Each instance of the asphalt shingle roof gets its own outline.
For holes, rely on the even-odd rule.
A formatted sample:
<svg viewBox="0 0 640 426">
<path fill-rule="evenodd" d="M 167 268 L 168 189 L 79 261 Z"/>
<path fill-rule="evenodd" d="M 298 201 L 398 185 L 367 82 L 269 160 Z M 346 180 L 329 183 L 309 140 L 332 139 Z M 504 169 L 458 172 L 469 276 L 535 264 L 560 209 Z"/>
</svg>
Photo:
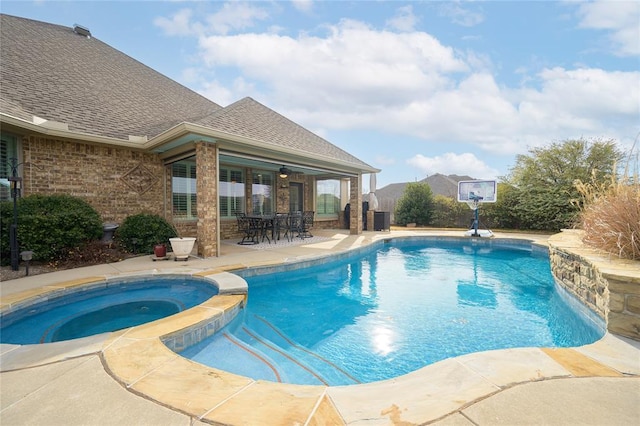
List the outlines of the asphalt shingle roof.
<svg viewBox="0 0 640 426">
<path fill-rule="evenodd" d="M 283 116 L 250 98 L 244 98 L 224 108 L 93 37 L 85 37 L 74 32 L 73 28 L 0 14 L 0 79 L 0 112 L 31 122 L 33 116 L 67 124 L 69 131 L 128 140 L 129 136 L 146 136 L 150 139 L 178 124 L 186 122 L 282 147 L 295 149 L 312 155 L 321 155 L 372 170 L 370 166 L 348 153 Z"/>
<path fill-rule="evenodd" d="M 370 167 L 365 163 L 319 136 L 292 121 L 249 97 L 246 97 L 195 122 L 208 127 L 286 148 L 296 149 L 306 153 L 320 155 Z"/>
<path fill-rule="evenodd" d="M 221 108 L 220 106 L 93 37 L 88 38 L 75 33 L 72 28 L 1 14 L 1 80 L 0 93 L 5 101 L 13 107 L 8 112 L 19 110 L 30 115 L 68 124 L 69 130 L 96 135 L 125 139 L 130 135 L 150 137 L 182 121 L 203 116 Z"/>
<path fill-rule="evenodd" d="M 472 180 L 474 179 L 468 176 L 448 175 L 448 176 L 438 173 L 437 173 L 419 181 L 421 183 L 425 183 L 429 185 L 434 195 L 441 195 L 449 197 L 457 197 L 457 186 L 459 181 L 468 180 Z M 376 197 L 380 200 L 390 200 L 394 203 L 403 196 L 406 187 L 409 182 L 405 182 L 399 183 L 390 184 L 382 188 L 376 190 Z"/>
</svg>

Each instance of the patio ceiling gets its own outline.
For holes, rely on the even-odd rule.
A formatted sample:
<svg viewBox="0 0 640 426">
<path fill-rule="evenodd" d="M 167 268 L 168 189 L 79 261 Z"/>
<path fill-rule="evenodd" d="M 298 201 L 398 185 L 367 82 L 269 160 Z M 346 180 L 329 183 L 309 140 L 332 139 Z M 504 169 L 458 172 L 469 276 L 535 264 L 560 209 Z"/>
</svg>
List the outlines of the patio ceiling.
<svg viewBox="0 0 640 426">
<path fill-rule="evenodd" d="M 313 176 L 325 178 L 343 178 L 353 176 L 353 174 L 347 174 L 329 170 L 302 165 L 294 162 L 278 162 L 272 159 L 263 159 L 242 154 L 226 153 L 221 152 L 219 158 L 220 164 L 277 172 L 283 166 L 287 167 L 293 173 L 300 173 Z"/>
</svg>

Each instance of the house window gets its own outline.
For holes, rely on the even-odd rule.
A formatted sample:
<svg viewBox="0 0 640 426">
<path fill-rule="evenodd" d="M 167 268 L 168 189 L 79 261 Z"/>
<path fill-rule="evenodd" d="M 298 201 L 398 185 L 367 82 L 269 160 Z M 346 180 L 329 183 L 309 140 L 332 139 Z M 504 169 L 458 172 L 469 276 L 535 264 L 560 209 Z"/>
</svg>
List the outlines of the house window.
<svg viewBox="0 0 640 426">
<path fill-rule="evenodd" d="M 190 220 L 197 219 L 197 205 L 196 182 L 196 165 L 194 160 L 184 160 L 172 164 L 172 190 L 173 216 L 175 220 Z"/>
<path fill-rule="evenodd" d="M 320 217 L 334 217 L 338 215 L 340 210 L 340 192 L 341 186 L 339 180 L 331 179 L 327 180 L 316 180 L 316 215 Z"/>
<path fill-rule="evenodd" d="M 5 134 L 1 134 L 0 151 L 0 201 L 6 201 L 11 199 L 10 183 L 8 179 L 12 175 L 11 162 L 11 158 L 18 158 L 17 145 L 16 137 Z"/>
<path fill-rule="evenodd" d="M 221 167 L 219 178 L 219 196 L 220 214 L 222 218 L 235 218 L 236 213 L 245 213 L 245 185 L 244 172 L 240 169 L 236 169 Z"/>
<path fill-rule="evenodd" d="M 270 215 L 274 213 L 275 197 L 274 174 L 270 172 L 260 171 L 253 171 L 252 176 L 252 210 L 253 214 L 266 215 Z"/>
</svg>

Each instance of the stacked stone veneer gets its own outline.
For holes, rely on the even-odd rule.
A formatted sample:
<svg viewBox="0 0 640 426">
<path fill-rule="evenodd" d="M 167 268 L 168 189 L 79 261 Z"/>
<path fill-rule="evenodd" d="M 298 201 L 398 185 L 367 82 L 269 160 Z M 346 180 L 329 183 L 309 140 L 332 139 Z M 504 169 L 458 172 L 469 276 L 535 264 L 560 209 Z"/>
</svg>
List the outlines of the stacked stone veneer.
<svg viewBox="0 0 640 426">
<path fill-rule="evenodd" d="M 557 281 L 566 289 L 577 297 L 606 322 L 608 331 L 620 335 L 640 341 L 640 261 L 623 260 L 587 247 L 582 242 L 583 231 L 568 230 L 549 238 L 549 250 L 552 272 Z"/>
</svg>

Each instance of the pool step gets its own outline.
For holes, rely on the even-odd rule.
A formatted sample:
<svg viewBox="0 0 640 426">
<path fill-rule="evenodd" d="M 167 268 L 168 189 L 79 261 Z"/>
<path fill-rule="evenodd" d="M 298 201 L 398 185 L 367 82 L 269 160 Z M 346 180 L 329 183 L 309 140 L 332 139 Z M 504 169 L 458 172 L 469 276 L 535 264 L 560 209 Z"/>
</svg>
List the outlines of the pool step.
<svg viewBox="0 0 640 426">
<path fill-rule="evenodd" d="M 263 380 L 301 384 L 326 385 L 345 385 L 358 383 L 358 381 L 343 370 L 315 353 L 293 342 L 279 330 L 261 318 L 252 318 L 250 321 L 245 317 L 236 319 L 215 336 L 183 351 L 182 355 L 202 364 L 259 380 Z"/>
<path fill-rule="evenodd" d="M 360 382 L 347 372 L 314 352 L 309 350 L 294 342 L 274 326 L 258 316 L 251 318 L 245 318 L 244 324 L 232 332 L 234 336 L 275 362 L 289 382 L 305 384 L 340 385 L 356 384 Z"/>
</svg>

